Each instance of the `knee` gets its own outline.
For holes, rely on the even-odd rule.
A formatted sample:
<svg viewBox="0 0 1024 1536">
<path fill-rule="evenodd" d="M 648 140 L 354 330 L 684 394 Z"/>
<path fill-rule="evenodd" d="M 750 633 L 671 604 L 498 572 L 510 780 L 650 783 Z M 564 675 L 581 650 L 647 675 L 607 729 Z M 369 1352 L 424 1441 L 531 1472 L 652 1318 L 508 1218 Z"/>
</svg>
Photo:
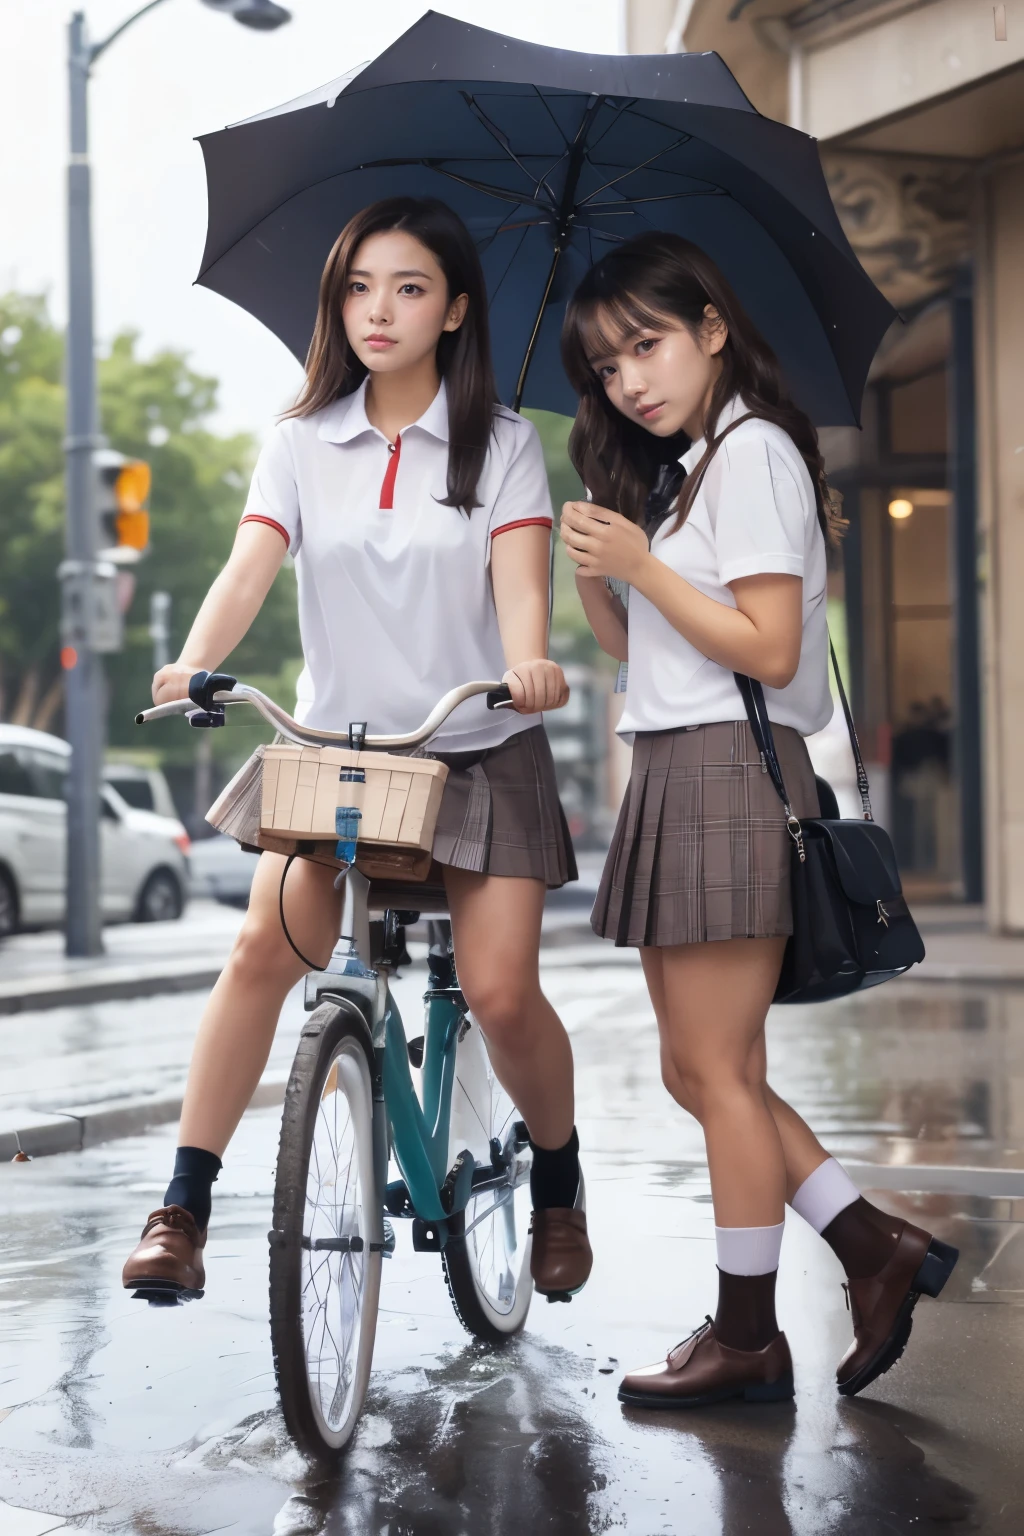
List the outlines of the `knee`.
<svg viewBox="0 0 1024 1536">
<path fill-rule="evenodd" d="M 236 939 L 232 949 L 229 964 L 240 971 L 246 979 L 272 988 L 283 986 L 288 989 L 306 969 L 288 943 L 279 920 L 273 921 L 268 917 L 249 913 Z"/>
<path fill-rule="evenodd" d="M 703 1124 L 718 1108 L 727 1106 L 738 1098 L 748 1096 L 751 1086 L 746 1080 L 746 1074 L 729 1061 L 684 1057 L 669 1051 L 662 1054 L 662 1076 L 666 1087 L 679 1104 Z"/>
<path fill-rule="evenodd" d="M 539 996 L 534 996 L 535 989 L 504 976 L 460 976 L 460 984 L 470 1010 L 488 1042 L 502 1052 L 530 1050 L 539 1024 Z"/>
</svg>

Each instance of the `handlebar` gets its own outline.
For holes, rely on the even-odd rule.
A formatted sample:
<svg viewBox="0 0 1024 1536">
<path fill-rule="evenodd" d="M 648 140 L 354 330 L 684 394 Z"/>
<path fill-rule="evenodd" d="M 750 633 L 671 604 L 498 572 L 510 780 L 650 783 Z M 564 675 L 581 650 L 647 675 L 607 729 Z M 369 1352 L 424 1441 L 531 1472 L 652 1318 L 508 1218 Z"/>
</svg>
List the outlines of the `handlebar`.
<svg viewBox="0 0 1024 1536">
<path fill-rule="evenodd" d="M 463 684 L 449 691 L 437 704 L 420 727 L 411 733 L 394 735 L 366 735 L 363 744 L 369 750 L 392 750 L 419 746 L 435 733 L 456 708 L 471 697 L 486 693 L 488 710 L 506 707 L 512 702 L 510 690 L 501 682 L 477 681 Z M 236 682 L 232 688 L 219 690 L 213 693 L 211 702 L 217 706 L 249 703 L 285 738 L 298 745 L 327 746 L 350 746 L 349 732 L 314 730 L 298 723 L 270 698 L 257 689 Z M 193 699 L 182 699 L 159 705 L 139 712 L 134 718 L 137 725 L 194 712 L 197 707 Z"/>
</svg>

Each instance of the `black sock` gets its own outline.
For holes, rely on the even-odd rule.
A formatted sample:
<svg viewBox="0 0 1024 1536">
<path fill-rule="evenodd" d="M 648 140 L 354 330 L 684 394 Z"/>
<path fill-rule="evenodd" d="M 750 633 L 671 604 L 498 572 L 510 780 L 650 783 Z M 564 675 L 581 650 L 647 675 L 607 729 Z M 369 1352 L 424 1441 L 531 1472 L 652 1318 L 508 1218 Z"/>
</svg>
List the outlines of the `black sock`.
<svg viewBox="0 0 1024 1536">
<path fill-rule="evenodd" d="M 222 1162 L 216 1155 L 204 1149 L 193 1147 L 178 1147 L 176 1151 L 174 1174 L 165 1194 L 164 1206 L 178 1205 L 192 1214 L 201 1233 L 208 1226 L 212 1201 L 212 1185 L 222 1168 Z"/>
<path fill-rule="evenodd" d="M 775 1292 L 777 1272 L 753 1276 L 732 1275 L 719 1269 L 719 1298 L 714 1324 L 715 1335 L 721 1344 L 737 1350 L 756 1351 L 764 1349 L 779 1333 L 775 1309 Z"/>
<path fill-rule="evenodd" d="M 821 1233 L 838 1257 L 850 1279 L 867 1278 L 878 1274 L 891 1257 L 905 1224 L 901 1218 L 892 1216 L 860 1197 L 842 1210 Z"/>
<path fill-rule="evenodd" d="M 580 1183 L 579 1142 L 576 1127 L 564 1147 L 556 1149 L 541 1148 L 531 1140 L 533 1159 L 530 1176 L 531 1199 L 534 1210 L 574 1207 Z"/>
</svg>

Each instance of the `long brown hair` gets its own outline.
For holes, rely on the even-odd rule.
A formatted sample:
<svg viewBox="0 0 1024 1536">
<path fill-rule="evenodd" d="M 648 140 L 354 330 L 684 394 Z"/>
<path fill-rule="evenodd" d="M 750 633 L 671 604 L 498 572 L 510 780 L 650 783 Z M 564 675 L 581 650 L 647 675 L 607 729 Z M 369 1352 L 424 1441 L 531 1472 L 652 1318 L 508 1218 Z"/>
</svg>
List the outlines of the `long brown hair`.
<svg viewBox="0 0 1024 1536">
<path fill-rule="evenodd" d="M 626 418 L 612 405 L 588 357 L 618 350 L 623 338 L 645 328 L 663 328 L 666 317 L 682 322 L 696 336 L 705 322 L 705 307 L 711 305 L 724 320 L 729 334 L 720 354 L 723 364 L 706 413 L 704 427 L 709 449 L 715 445 L 710 435 L 729 401 L 738 394 L 748 411 L 777 425 L 790 436 L 808 467 L 814 491 L 818 519 L 827 542 L 834 545 L 844 525 L 828 483 L 814 425 L 786 394 L 778 360 L 741 305 L 733 289 L 713 261 L 698 246 L 674 234 L 652 231 L 622 244 L 600 259 L 583 278 L 568 306 L 562 333 L 562 356 L 566 372 L 580 399 L 569 443 L 571 461 L 595 500 L 642 524 L 649 496 L 666 468 L 689 446 L 684 434 L 662 440 Z M 697 466 L 682 489 L 677 526 L 685 519 L 698 478 Z"/>
<path fill-rule="evenodd" d="M 447 495 L 440 504 L 463 509 L 468 514 L 480 504 L 476 494 L 492 430 L 494 407 L 499 401 L 491 357 L 486 286 L 477 251 L 467 228 L 455 212 L 438 199 L 401 196 L 380 200 L 359 211 L 344 227 L 327 260 L 320 283 L 318 315 L 306 363 L 306 382 L 289 416 L 306 417 L 356 390 L 369 372 L 349 345 L 341 316 L 354 256 L 364 240 L 378 233 L 401 230 L 413 236 L 435 256 L 445 276 L 450 301 L 464 292 L 469 297 L 467 312 L 458 330 L 442 333 L 437 346 L 437 367 L 446 387 L 449 424 Z"/>
</svg>

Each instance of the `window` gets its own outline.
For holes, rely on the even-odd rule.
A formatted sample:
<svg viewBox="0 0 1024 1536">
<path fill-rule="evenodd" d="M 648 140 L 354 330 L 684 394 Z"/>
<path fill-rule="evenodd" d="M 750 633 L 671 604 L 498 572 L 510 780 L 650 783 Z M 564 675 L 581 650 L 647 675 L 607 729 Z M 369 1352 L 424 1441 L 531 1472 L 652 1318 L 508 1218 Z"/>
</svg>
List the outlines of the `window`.
<svg viewBox="0 0 1024 1536">
<path fill-rule="evenodd" d="M 116 774 L 106 773 L 104 777 L 105 782 L 111 785 L 128 805 L 136 809 L 151 811 L 155 810 L 152 786 L 148 779 L 131 776 L 122 777 Z"/>
<path fill-rule="evenodd" d="M 33 793 L 39 797 L 54 800 L 63 800 L 66 795 L 66 782 L 70 759 L 57 754 L 32 748 L 27 754 L 29 761 L 33 785 Z"/>
<path fill-rule="evenodd" d="M 0 747 L 0 794 L 23 796 L 33 796 L 34 790 L 27 767 L 21 755 L 10 747 Z"/>
</svg>

